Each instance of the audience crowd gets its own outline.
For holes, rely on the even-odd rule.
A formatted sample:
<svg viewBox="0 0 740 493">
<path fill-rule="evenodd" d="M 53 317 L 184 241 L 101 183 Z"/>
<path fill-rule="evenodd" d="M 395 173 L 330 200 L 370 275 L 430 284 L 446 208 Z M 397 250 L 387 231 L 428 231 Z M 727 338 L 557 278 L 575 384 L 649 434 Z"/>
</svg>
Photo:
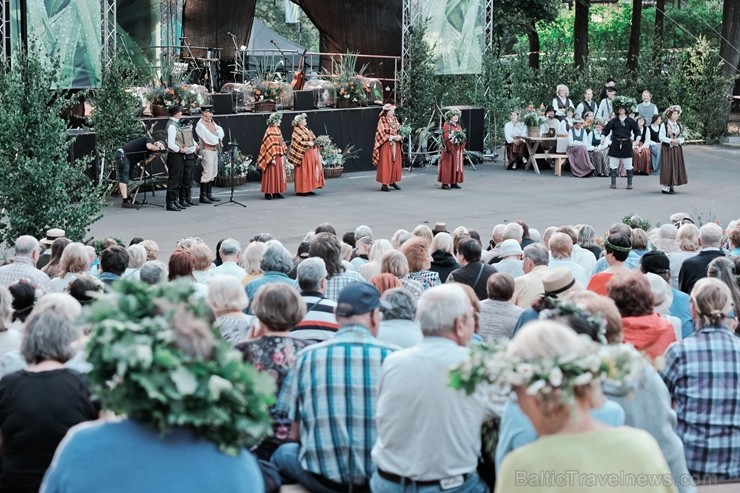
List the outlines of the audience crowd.
<svg viewBox="0 0 740 493">
<path fill-rule="evenodd" d="M 235 475 L 224 483 L 248 491 L 279 491 L 280 485 L 296 483 L 311 492 L 388 492 L 587 491 L 588 474 L 619 474 L 619 481 L 597 491 L 695 491 L 698 483 L 740 479 L 740 342 L 738 328 L 740 293 L 740 222 L 695 224 L 688 214 L 676 213 L 663 225 L 646 232 L 617 221 L 601 237 L 587 224 L 550 226 L 540 232 L 521 221 L 494 226 L 490 241 L 462 225 L 450 233 L 445 223 L 398 231 L 389 239 L 376 238 L 366 224 L 340 236 L 331 224 L 321 224 L 306 235 L 294 254 L 269 234 L 255 236 L 245 248 L 237 238 L 224 238 L 214 249 L 196 237 L 182 238 L 166 263 L 158 260 L 159 248 L 153 239 L 134 238 L 127 247 L 110 238 L 93 247 L 67 240 L 61 230 L 51 230 L 43 240 L 24 235 L 15 241 L 14 256 L 0 270 L 0 491 L 84 492 L 74 475 L 87 474 L 81 467 L 91 450 L 104 438 L 110 451 L 128 450 L 127 467 L 142 467 L 161 478 L 198 465 L 187 463 L 156 469 L 136 454 L 136 442 L 164 453 L 181 443 L 213 461 L 206 473 L 218 475 L 216 464 Z M 250 450 L 228 460 L 213 458 L 222 453 L 197 433 L 157 435 L 142 425 L 157 416 L 142 403 L 134 423 L 118 428 L 101 428 L 126 417 L 112 415 L 90 385 L 96 360 L 89 350 L 91 304 L 132 284 L 150 289 L 188 289 L 190 302 L 204 305 L 213 328 L 177 341 L 193 358 L 208 361 L 216 353 L 198 341 L 221 338 L 258 372 L 269 375 L 277 388 L 268 412 L 273 431 Z M 514 366 L 496 372 L 496 360 L 486 361 L 487 371 L 507 380 L 509 387 L 460 390 L 451 385 L 451 369 L 469 364 L 472 349 L 494 342 L 506 345 L 503 360 Z M 630 378 L 603 377 L 593 362 L 601 348 L 628 348 L 634 355 Z M 100 491 L 134 491 L 142 480 L 129 470 L 108 478 L 94 474 Z M 135 343 L 123 354 L 112 354 L 125 367 L 135 358 L 157 358 Z M 641 474 L 664 478 L 650 486 L 625 484 Z M 563 483 L 541 472 L 563 473 L 576 469 L 579 476 Z M 192 491 L 181 477 L 174 482 L 182 491 Z M 207 387 L 216 393 L 219 383 L 212 375 Z M 151 389 L 151 400 L 172 398 Z M 175 381 L 179 392 L 188 382 Z"/>
</svg>

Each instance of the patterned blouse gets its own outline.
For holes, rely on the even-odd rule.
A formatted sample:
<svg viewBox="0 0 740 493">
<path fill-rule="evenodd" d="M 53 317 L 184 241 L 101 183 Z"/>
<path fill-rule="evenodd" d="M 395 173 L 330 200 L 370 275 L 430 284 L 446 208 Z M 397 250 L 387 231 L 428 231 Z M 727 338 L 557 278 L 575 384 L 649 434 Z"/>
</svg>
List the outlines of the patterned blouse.
<svg viewBox="0 0 740 493">
<path fill-rule="evenodd" d="M 425 290 L 431 287 L 437 286 L 441 284 L 441 280 L 438 272 L 433 271 L 429 270 L 424 270 L 422 271 L 412 272 L 409 274 L 409 278 L 420 282 Z"/>
</svg>

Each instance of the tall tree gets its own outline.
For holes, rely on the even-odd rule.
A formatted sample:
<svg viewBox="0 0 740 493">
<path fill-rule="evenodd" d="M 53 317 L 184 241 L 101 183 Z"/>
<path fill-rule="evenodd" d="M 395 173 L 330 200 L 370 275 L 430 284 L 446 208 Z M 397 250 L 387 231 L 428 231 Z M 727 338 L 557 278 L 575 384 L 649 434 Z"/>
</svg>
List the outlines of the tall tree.
<svg viewBox="0 0 740 493">
<path fill-rule="evenodd" d="M 660 74 L 661 69 L 660 64 L 663 42 L 665 0 L 656 0 L 655 9 L 654 37 L 653 44 L 653 67 L 656 75 Z"/>
<path fill-rule="evenodd" d="M 642 6 L 642 0 L 633 0 L 632 5 L 631 27 L 628 51 L 627 60 L 627 67 L 630 72 L 634 72 L 637 70 L 640 47 L 641 20 Z"/>
<path fill-rule="evenodd" d="M 723 76 L 735 80 L 740 62 L 740 4 L 735 0 L 724 0 L 722 26 L 721 32 L 722 36 L 720 47 L 720 56 L 723 61 Z"/>
<path fill-rule="evenodd" d="M 539 34 L 536 27 L 536 19 L 531 19 L 527 33 L 529 44 L 529 65 L 531 69 L 538 70 L 540 67 L 540 43 Z"/>
<path fill-rule="evenodd" d="M 497 0 L 494 4 L 494 16 L 495 22 L 494 31 L 499 32 L 505 30 L 512 31 L 517 34 L 523 31 L 527 33 L 529 44 L 529 66 L 533 69 L 539 69 L 540 49 L 540 41 L 537 29 L 537 22 L 550 22 L 556 20 L 560 7 L 560 0 Z"/>
<path fill-rule="evenodd" d="M 576 0 L 575 5 L 574 34 L 574 64 L 576 68 L 583 69 L 587 64 L 589 53 L 589 20 L 590 0 Z"/>
</svg>

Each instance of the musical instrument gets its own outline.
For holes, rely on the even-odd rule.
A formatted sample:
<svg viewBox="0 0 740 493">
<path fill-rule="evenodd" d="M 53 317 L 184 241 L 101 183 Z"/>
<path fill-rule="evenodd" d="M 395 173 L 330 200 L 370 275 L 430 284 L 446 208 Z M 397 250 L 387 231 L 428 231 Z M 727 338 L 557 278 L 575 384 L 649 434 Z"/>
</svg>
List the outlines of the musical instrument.
<svg viewBox="0 0 740 493">
<path fill-rule="evenodd" d="M 302 53 L 298 68 L 295 72 L 291 83 L 291 87 L 295 90 L 302 90 L 305 83 L 306 79 L 304 68 L 305 60 L 307 49 L 304 49 L 304 52 Z"/>
</svg>

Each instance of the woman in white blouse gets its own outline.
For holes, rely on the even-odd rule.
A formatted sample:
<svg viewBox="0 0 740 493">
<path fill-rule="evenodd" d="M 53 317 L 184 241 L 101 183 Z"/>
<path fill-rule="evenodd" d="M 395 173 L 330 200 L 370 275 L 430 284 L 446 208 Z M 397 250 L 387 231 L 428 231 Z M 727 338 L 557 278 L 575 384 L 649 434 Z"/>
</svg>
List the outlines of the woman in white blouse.
<svg viewBox="0 0 740 493">
<path fill-rule="evenodd" d="M 685 140 L 683 135 L 684 130 L 678 121 L 681 112 L 681 107 L 677 105 L 673 105 L 666 109 L 665 114 L 665 123 L 660 127 L 659 138 L 661 145 L 660 164 L 661 162 L 660 175 L 660 182 L 663 194 L 673 194 L 675 186 L 683 185 L 688 183 L 682 148 Z"/>
</svg>

